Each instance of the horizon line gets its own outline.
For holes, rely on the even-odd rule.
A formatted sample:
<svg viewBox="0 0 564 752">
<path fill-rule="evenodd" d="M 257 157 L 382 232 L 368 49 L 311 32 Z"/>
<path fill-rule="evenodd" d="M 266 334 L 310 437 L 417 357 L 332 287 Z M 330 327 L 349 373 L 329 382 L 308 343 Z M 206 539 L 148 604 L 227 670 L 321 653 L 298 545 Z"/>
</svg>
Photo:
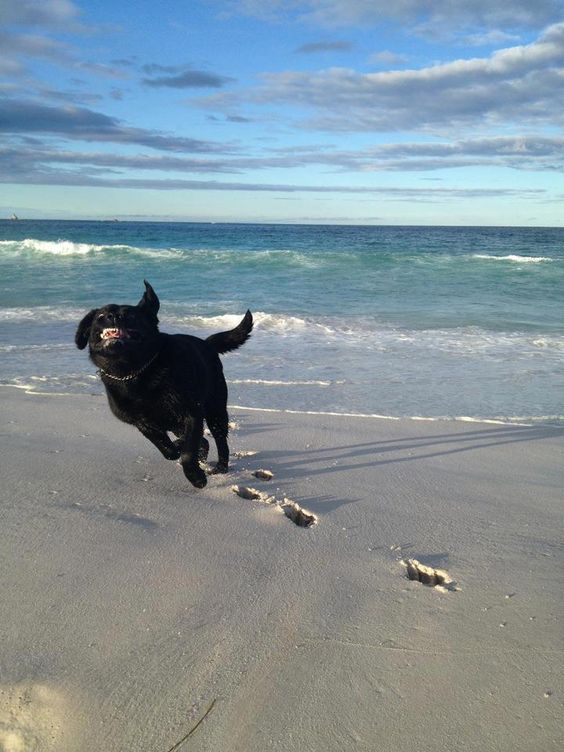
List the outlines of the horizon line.
<svg viewBox="0 0 564 752">
<path fill-rule="evenodd" d="M 66 222 L 133 223 L 163 223 L 217 225 L 266 225 L 299 226 L 346 226 L 369 227 L 391 227 L 464 228 L 493 228 L 548 229 L 564 229 L 564 223 L 560 225 L 532 224 L 474 224 L 454 223 L 449 224 L 435 223 L 424 223 L 357 220 L 335 220 L 318 218 L 284 219 L 193 219 L 165 216 L 143 215 L 119 215 L 108 217 L 79 216 L 75 217 L 47 217 L 17 216 L 13 211 L 11 216 L 0 216 L 0 222 L 15 225 L 21 222 Z"/>
</svg>

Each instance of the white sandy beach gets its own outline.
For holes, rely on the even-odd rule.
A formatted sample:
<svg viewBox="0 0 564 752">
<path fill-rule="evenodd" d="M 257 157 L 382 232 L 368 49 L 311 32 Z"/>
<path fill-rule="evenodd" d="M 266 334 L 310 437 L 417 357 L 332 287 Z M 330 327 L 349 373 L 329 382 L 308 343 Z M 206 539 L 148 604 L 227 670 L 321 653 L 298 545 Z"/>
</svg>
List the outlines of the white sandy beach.
<svg viewBox="0 0 564 752">
<path fill-rule="evenodd" d="M 173 749 L 203 752 L 562 752 L 564 745 L 564 430 L 557 427 L 530 427 L 442 421 L 387 420 L 232 409 L 231 452 L 257 452 L 233 460 L 230 475 L 212 477 L 206 490 L 194 491 L 176 463 L 166 461 L 138 432 L 113 418 L 103 397 L 31 395 L 4 388 L 2 392 L 2 446 L 0 668 L 0 751 L 9 752 L 168 752 Z M 233 484 L 256 487 L 281 500 L 287 497 L 319 516 L 317 526 L 299 529 L 272 504 L 239 498 L 230 490 Z M 449 593 L 407 579 L 403 557 L 447 570 L 460 589 Z M 250 474 L 259 467 L 273 471 L 273 481 L 258 480 Z"/>
</svg>

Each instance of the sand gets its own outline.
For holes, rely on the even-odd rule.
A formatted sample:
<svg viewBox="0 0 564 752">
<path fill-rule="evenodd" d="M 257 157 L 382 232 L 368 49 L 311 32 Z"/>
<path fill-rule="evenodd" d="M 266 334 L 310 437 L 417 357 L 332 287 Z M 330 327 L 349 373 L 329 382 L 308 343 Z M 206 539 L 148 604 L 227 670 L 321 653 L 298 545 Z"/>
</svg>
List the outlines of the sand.
<svg viewBox="0 0 564 752">
<path fill-rule="evenodd" d="M 138 432 L 112 418 L 103 397 L 31 395 L 4 388 L 2 395 L 0 683 L 0 749 L 4 752 L 168 752 L 173 749 L 207 752 L 340 752 L 348 750 L 387 752 L 561 752 L 564 748 L 564 431 L 557 427 L 532 427 L 441 421 L 388 420 L 231 409 L 233 466 L 228 476 L 213 476 L 204 491 L 191 488 L 176 463 L 165 461 Z M 455 588 L 434 587 L 407 578 L 407 559 L 447 573 Z M 285 498 L 317 516 L 317 524 L 300 528 L 282 510 Z M 257 488 L 260 499 L 243 499 L 231 487 Z M 252 475 L 258 469 L 272 471 L 271 480 Z"/>
</svg>

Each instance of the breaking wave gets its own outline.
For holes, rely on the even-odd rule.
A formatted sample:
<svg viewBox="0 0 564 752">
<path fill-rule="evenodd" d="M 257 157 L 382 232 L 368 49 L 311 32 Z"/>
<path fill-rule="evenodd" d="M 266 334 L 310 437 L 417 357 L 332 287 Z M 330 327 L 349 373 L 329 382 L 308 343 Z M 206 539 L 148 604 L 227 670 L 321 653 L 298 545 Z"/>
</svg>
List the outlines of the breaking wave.
<svg viewBox="0 0 564 752">
<path fill-rule="evenodd" d="M 268 241 L 255 249 L 210 247 L 180 247 L 176 245 L 161 247 L 148 247 L 126 244 L 108 244 L 77 242 L 68 239 L 44 240 L 31 237 L 20 240 L 0 240 L 0 251 L 4 257 L 24 258 L 41 260 L 47 258 L 64 260 L 81 259 L 87 260 L 122 261 L 128 258 L 186 263 L 188 261 L 204 268 L 229 268 L 261 270 L 266 273 L 282 270 L 302 269 L 305 273 L 322 269 L 338 275 L 349 273 L 353 267 L 358 267 L 360 274 L 370 269 L 410 268 L 425 267 L 443 269 L 471 260 L 513 263 L 521 265 L 550 263 L 560 259 L 547 256 L 536 256 L 520 254 L 497 255 L 493 253 L 451 253 L 443 251 L 426 251 L 391 253 L 384 249 L 372 253 L 353 249 L 345 249 L 330 251 L 319 249 L 298 250 L 286 248 L 268 248 Z"/>
<path fill-rule="evenodd" d="M 11 254 L 15 256 L 37 256 L 42 257 L 46 256 L 63 257 L 89 257 L 107 254 L 131 254 L 154 258 L 177 258 L 183 255 L 181 251 L 173 249 L 158 249 L 144 248 L 127 245 L 104 245 L 89 243 L 81 243 L 63 239 L 52 241 L 40 240 L 32 238 L 28 238 L 18 241 L 0 240 L 0 250 L 5 254 Z"/>
<path fill-rule="evenodd" d="M 499 261 L 507 261 L 522 264 L 530 263 L 534 264 L 554 261 L 554 259 L 550 257 L 538 256 L 529 256 L 514 254 L 505 255 L 501 256 L 489 254 L 473 254 L 473 258 L 484 260 Z"/>
</svg>

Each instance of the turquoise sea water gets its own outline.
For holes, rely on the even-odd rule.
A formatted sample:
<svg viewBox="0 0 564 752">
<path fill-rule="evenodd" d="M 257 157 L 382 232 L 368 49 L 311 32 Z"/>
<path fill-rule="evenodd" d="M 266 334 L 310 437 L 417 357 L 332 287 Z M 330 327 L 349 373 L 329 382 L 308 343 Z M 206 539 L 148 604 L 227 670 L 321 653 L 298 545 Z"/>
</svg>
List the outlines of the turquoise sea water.
<svg viewBox="0 0 564 752">
<path fill-rule="evenodd" d="M 560 420 L 564 410 L 564 229 L 378 227 L 114 222 L 0 221 L 0 383 L 42 391 L 102 393 L 91 362 L 72 345 L 76 324 L 89 308 L 112 302 L 138 302 L 146 277 L 161 297 L 161 327 L 164 331 L 187 332 L 201 336 L 234 326 L 248 307 L 255 313 L 256 333 L 243 351 L 224 357 L 232 404 L 302 410 L 406 416 Z"/>
</svg>

